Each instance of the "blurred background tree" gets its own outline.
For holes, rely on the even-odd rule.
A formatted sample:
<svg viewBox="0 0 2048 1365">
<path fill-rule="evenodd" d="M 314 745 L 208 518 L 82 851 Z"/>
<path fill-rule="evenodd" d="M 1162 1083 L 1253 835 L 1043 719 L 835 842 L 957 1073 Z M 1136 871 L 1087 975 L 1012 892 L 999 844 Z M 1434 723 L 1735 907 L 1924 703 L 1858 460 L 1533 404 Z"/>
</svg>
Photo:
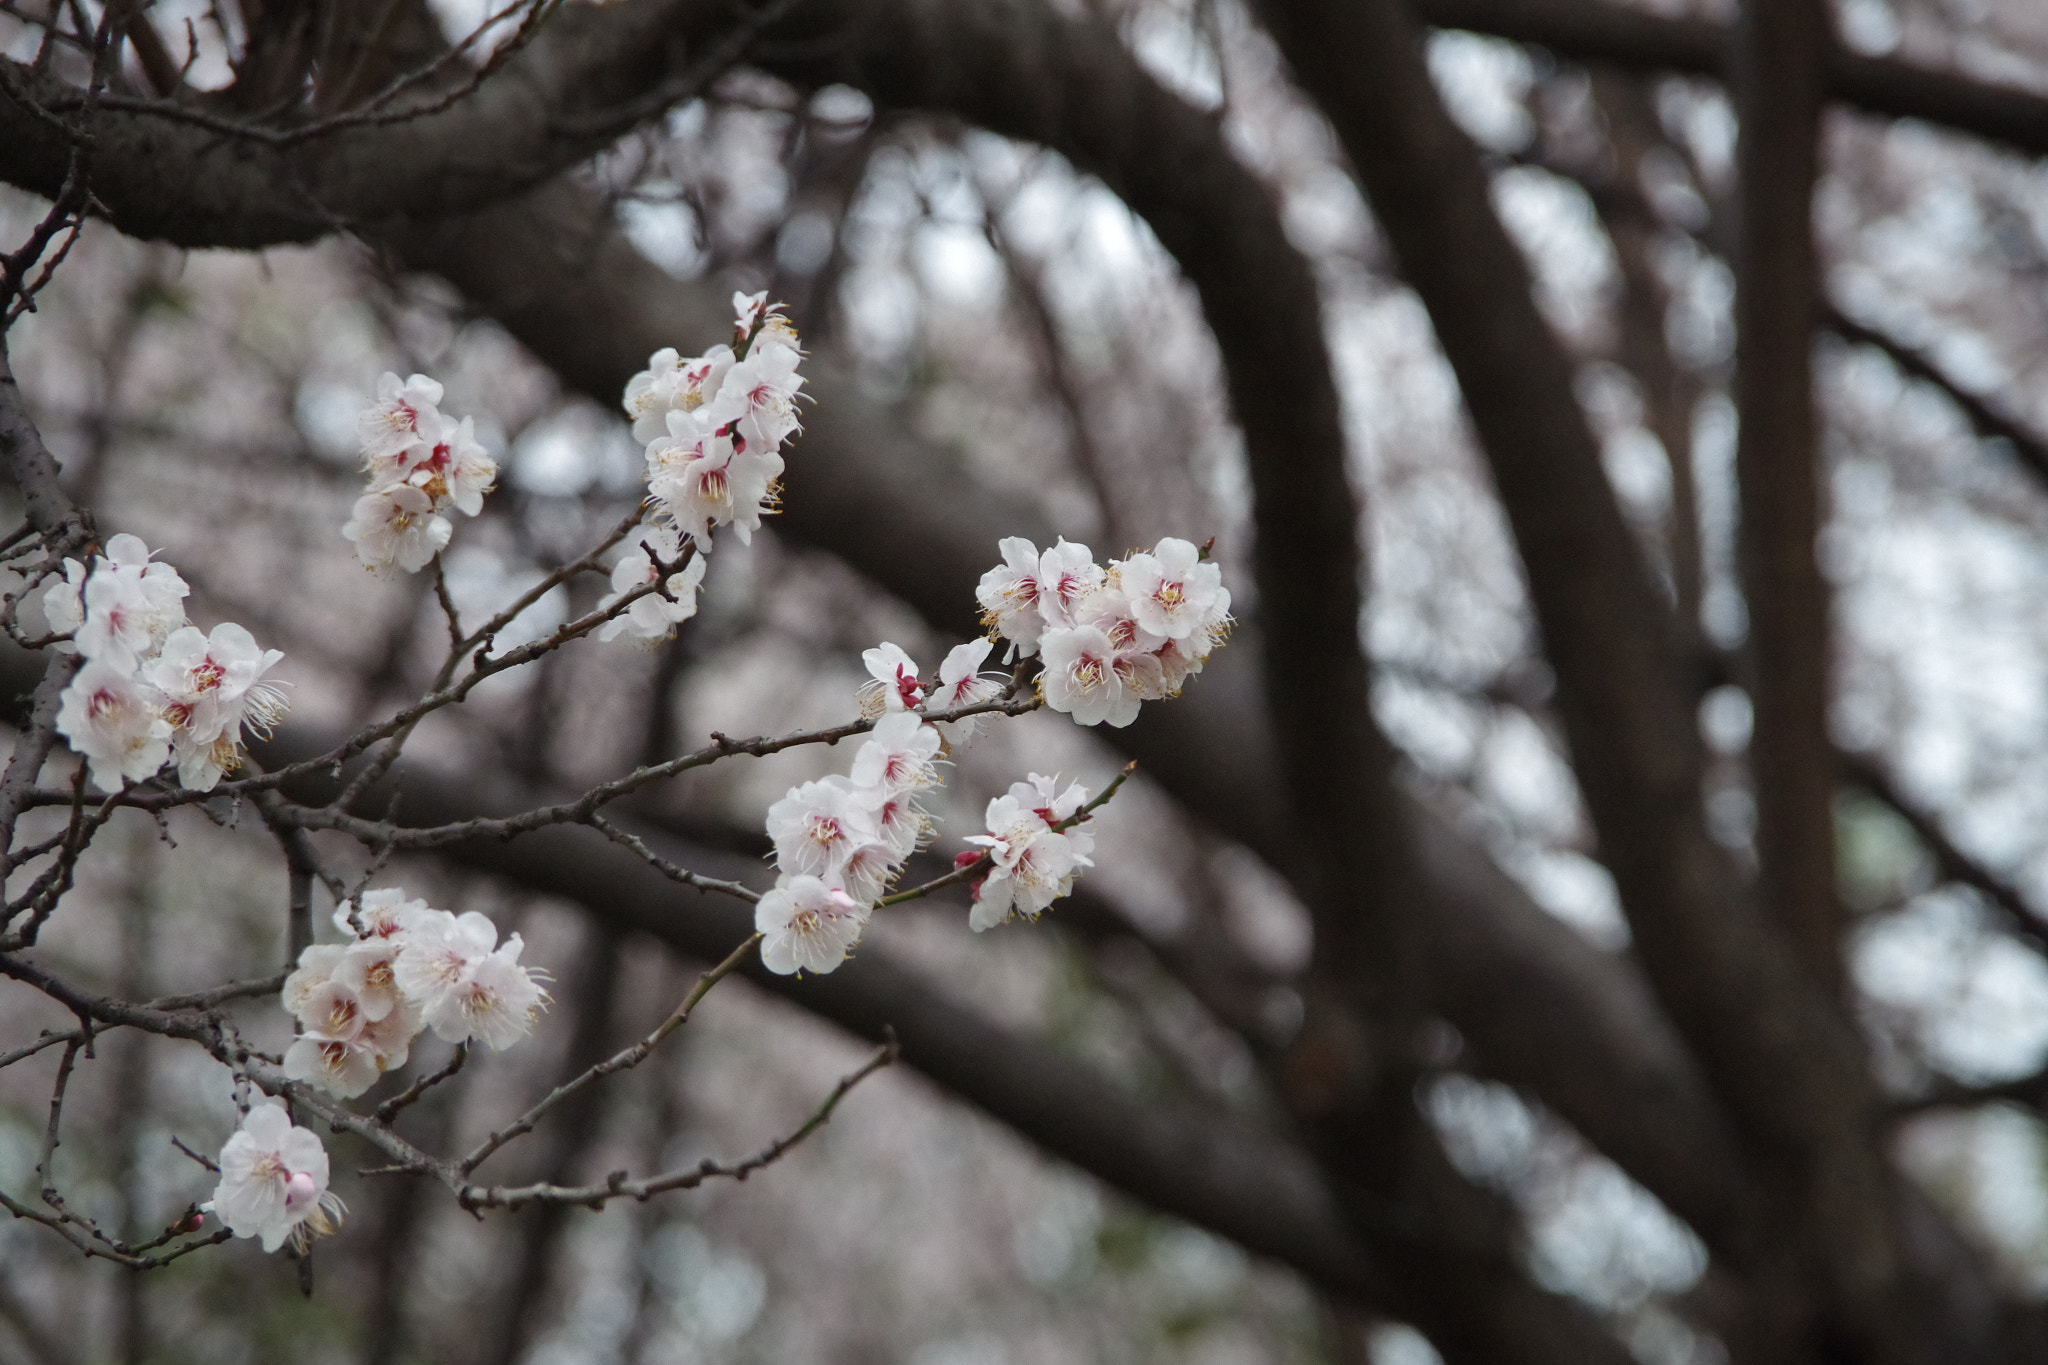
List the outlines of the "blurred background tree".
<svg viewBox="0 0 2048 1365">
<path fill-rule="evenodd" d="M 458 605 L 506 601 L 640 495 L 617 392 L 658 346 L 698 349 L 724 329 L 732 289 L 769 289 L 814 343 L 812 408 L 771 533 L 721 551 L 699 617 L 656 653 L 562 652 L 422 731 L 403 776 L 406 819 L 457 819 L 703 741 L 843 718 L 876 639 L 931 652 L 975 630 L 971 588 L 1006 534 L 1123 547 L 1212 534 L 1240 606 L 1237 637 L 1177 703 L 1113 733 L 1027 716 L 962 751 L 943 814 L 956 834 L 1026 764 L 1098 780 L 1134 756 L 1141 774 L 1105 815 L 1097 870 L 1045 925 L 969 941 L 960 904 L 905 906 L 833 977 L 727 986 L 661 1061 L 559 1113 L 518 1162 L 559 1180 L 753 1150 L 894 1028 L 909 1066 L 869 1082 L 814 1143 L 749 1183 L 621 1209 L 472 1217 L 405 1184 L 337 1178 L 356 1215 L 320 1253 L 317 1292 L 243 1243 L 142 1276 L 84 1261 L 40 1228 L 0 1228 L 0 1361 L 1286 1362 L 2021 1362 L 2048 1352 L 2048 833 L 2047 405 L 2048 10 L 2013 0 L 819 0 L 568 3 L 3 0 L 0 11 L 0 243 L 13 251 L 58 205 L 85 226 L 6 340 L 23 401 L 101 526 L 166 546 L 207 618 L 231 615 L 289 654 L 296 734 L 330 733 L 418 692 L 440 647 L 426 582 L 366 580 L 337 531 L 355 491 L 353 417 L 380 370 L 431 370 L 505 465 L 501 490 L 449 557 Z M 559 978 L 539 1043 L 446 1085 L 409 1120 L 454 1141 L 647 1029 L 742 921 L 599 842 L 549 835 L 393 860 L 406 882 L 520 928 Z M 132 999 L 274 968 L 285 895 L 260 831 L 187 817 L 117 820 L 40 955 Z M 116 1032 L 75 1082 L 66 1175 L 114 1226 L 158 1228 L 209 1182 L 169 1141 L 218 1142 L 224 1086 L 203 1058 Z M 700 871 L 759 878 L 764 805 L 834 757 L 800 752 L 678 783 L 630 813 Z M 54 1056 L 0 1069 L 0 1189 L 31 1178 Z M 69 1023 L 46 998 L 6 984 L 3 1042 Z M 532 631 L 589 608 L 596 590 L 544 599 Z"/>
</svg>

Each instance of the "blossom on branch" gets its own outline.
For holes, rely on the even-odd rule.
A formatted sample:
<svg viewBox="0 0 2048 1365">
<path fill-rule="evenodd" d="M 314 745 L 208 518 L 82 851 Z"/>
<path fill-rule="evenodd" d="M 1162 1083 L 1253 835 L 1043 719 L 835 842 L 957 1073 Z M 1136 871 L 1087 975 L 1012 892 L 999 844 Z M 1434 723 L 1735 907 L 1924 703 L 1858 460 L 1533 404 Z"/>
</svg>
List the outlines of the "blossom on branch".
<svg viewBox="0 0 2048 1365">
<path fill-rule="evenodd" d="M 763 937 L 760 951 L 763 964 L 771 971 L 785 975 L 805 970 L 825 975 L 838 967 L 844 960 L 868 921 L 870 911 L 845 892 L 814 876 L 802 875 L 784 878 L 756 904 L 755 925 Z"/>
<path fill-rule="evenodd" d="M 498 946 L 496 928 L 488 918 L 474 911 L 458 916 L 446 911 L 428 910 L 407 926 L 393 972 L 402 995 L 418 1005 L 425 1023 L 447 1042 L 481 1041 L 500 1051 L 530 1033 L 534 1017 L 549 999 L 532 972 L 518 964 L 524 941 L 516 932 Z"/>
<path fill-rule="evenodd" d="M 358 417 L 362 466 L 369 480 L 366 492 L 356 502 L 341 534 L 355 543 L 358 558 L 367 570 L 417 572 L 433 560 L 452 538 L 453 526 L 442 513 L 453 509 L 471 517 L 480 514 L 483 497 L 493 489 L 499 467 L 475 436 L 473 418 L 456 420 L 438 411 L 443 386 L 419 373 L 403 381 L 388 371 L 378 381 L 378 399 Z"/>
<path fill-rule="evenodd" d="M 871 716 L 891 712 L 914 711 L 923 705 L 925 698 L 915 662 L 899 646 L 885 641 L 877 647 L 863 652 L 862 660 L 872 680 L 862 688 L 860 696 L 863 713 Z"/>
<path fill-rule="evenodd" d="M 646 476 L 658 522 L 696 540 L 701 554 L 708 551 L 717 528 L 730 525 L 744 544 L 775 505 L 784 463 L 779 448 L 800 428 L 795 405 L 805 379 L 797 373 L 802 357 L 795 329 L 763 295 L 735 295 L 736 346 L 716 346 L 701 356 L 686 358 L 670 347 L 653 353 L 646 369 L 629 380 L 622 401 L 635 435 L 645 446 Z"/>
<path fill-rule="evenodd" d="M 91 660 L 80 670 L 63 693 L 55 727 L 88 762 L 91 781 L 104 791 L 117 792 L 127 783 L 152 777 L 170 757 L 173 729 L 159 712 L 153 690 L 121 668 L 100 660 Z"/>
<path fill-rule="evenodd" d="M 345 1211 L 339 1198 L 328 1190 L 329 1162 L 317 1135 L 292 1123 L 284 1107 L 268 1100 L 252 1105 L 237 1131 L 228 1139 L 219 1156 L 220 1180 L 211 1199 L 200 1207 L 217 1215 L 236 1237 L 259 1237 L 265 1252 L 274 1252 L 289 1239 L 301 1251 L 314 1238 L 331 1233 Z"/>
<path fill-rule="evenodd" d="M 433 501 L 424 491 L 400 482 L 370 491 L 358 500 L 341 534 L 355 543 L 358 557 L 365 568 L 381 572 L 395 567 L 411 574 L 425 567 L 451 541 L 453 524 L 433 511 Z"/>
<path fill-rule="evenodd" d="M 397 461 L 415 448 L 430 443 L 430 434 L 437 431 L 441 415 L 437 408 L 444 394 L 443 385 L 420 373 L 401 381 L 395 373 L 387 372 L 379 376 L 376 401 L 358 416 L 358 432 L 364 463 Z"/>
<path fill-rule="evenodd" d="M 402 887 L 371 890 L 337 907 L 333 923 L 351 938 L 345 944 L 308 946 L 284 984 L 280 1002 L 297 1019 L 301 1032 L 284 1057 L 285 1074 L 348 1099 L 365 1092 L 385 1072 L 405 1064 L 411 1043 L 429 1026 L 450 1042 L 483 1041 L 499 1051 L 526 1035 L 547 998 L 539 975 L 517 963 L 524 944 L 516 933 L 499 946 L 496 928 L 487 917 L 472 911 L 459 917 L 407 897 Z"/>
<path fill-rule="evenodd" d="M 988 835 L 969 836 L 965 842 L 986 848 L 993 870 L 976 888 L 969 924 L 976 933 L 992 928 L 1015 913 L 1034 919 L 1056 899 L 1069 895 L 1081 868 L 1092 866 L 1093 834 L 1080 825 L 1061 831 L 1052 827 L 1078 814 L 1090 794 L 1076 783 L 1055 795 L 1056 780 L 1033 773 L 1026 782 L 1013 784 L 1008 794 L 991 800 L 984 814 Z"/>
<path fill-rule="evenodd" d="M 1228 633 L 1230 594 L 1221 582 L 1221 570 L 1190 542 L 1167 537 L 1153 549 L 1103 567 L 1094 563 L 1087 547 L 1062 540 L 1040 555 L 1030 541 L 1011 537 L 999 543 L 1005 561 L 983 576 L 978 596 L 992 634 L 1010 642 L 1012 656 L 1039 654 L 1044 661 L 1039 690 L 1047 705 L 1085 725 L 1128 726 L 1136 717 L 1143 701 L 1173 697 Z"/>
<path fill-rule="evenodd" d="M 238 760 L 244 727 L 266 737 L 287 708 L 282 692 L 262 676 L 283 657 L 282 651 L 262 649 L 246 629 L 234 623 L 222 623 L 210 636 L 189 625 L 172 632 L 157 658 L 143 671 L 145 677 L 164 697 L 163 714 L 175 727 L 174 745 L 182 784 L 194 790 L 210 790 Z"/>
<path fill-rule="evenodd" d="M 601 642 L 623 635 L 652 644 L 671 637 L 677 624 L 695 615 L 698 595 L 708 562 L 700 551 L 679 571 L 668 576 L 663 591 L 647 593 L 634 600 L 622 614 L 605 623 L 596 633 Z M 649 529 L 644 540 L 630 547 L 611 571 L 612 592 L 598 603 L 600 609 L 609 608 L 632 591 L 655 581 L 657 574 L 656 558 L 672 564 L 682 551 L 674 526 L 658 525 Z"/>
</svg>

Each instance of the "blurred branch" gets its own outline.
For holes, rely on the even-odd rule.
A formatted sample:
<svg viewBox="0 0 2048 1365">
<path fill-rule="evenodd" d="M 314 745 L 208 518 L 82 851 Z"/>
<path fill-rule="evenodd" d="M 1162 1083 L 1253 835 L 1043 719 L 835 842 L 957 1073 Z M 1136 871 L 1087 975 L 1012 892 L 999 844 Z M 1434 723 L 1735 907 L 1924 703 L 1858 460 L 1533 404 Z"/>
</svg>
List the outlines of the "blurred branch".
<svg viewBox="0 0 2048 1365">
<path fill-rule="evenodd" d="M 1830 684 L 1829 592 L 1818 561 L 1821 483 L 1812 360 L 1821 296 L 1818 251 L 1812 226 L 1814 189 L 1818 173 L 1823 61 L 1833 41 L 1826 0 L 1743 0 L 1735 30 L 1732 84 L 1739 128 L 1734 248 L 1736 343 L 1732 394 L 1737 410 L 1738 558 L 1749 622 L 1746 640 L 1756 730 L 1748 753 L 1756 800 L 1757 900 L 1786 935 L 1809 972 L 1832 993 L 1843 988 L 1843 913 L 1837 892 L 1833 813 L 1835 769 L 1827 725 Z"/>
<path fill-rule="evenodd" d="M 1726 26 L 1706 19 L 1671 17 L 1603 0 L 1413 0 L 1421 21 L 1442 28 L 1462 29 L 1546 47 L 1572 60 L 1605 62 L 1633 69 L 1719 77 L 1725 70 L 1731 36 Z M 2048 99 L 2025 90 L 1891 58 L 1866 56 L 1831 45 L 1826 55 L 1825 89 L 1830 97 L 1881 117 L 1919 120 L 2001 143 L 2028 155 L 2048 155 Z"/>
<path fill-rule="evenodd" d="M 1977 890 L 2009 931 L 2040 952 L 2048 953 L 2048 926 L 2012 882 L 1962 850 L 1950 839 L 1937 814 L 1906 795 L 1875 755 L 1843 749 L 1836 752 L 1841 773 L 1851 782 L 1862 787 L 1902 819 L 1934 860 L 1942 878 Z"/>
<path fill-rule="evenodd" d="M 1981 439 L 2005 441 L 2022 467 L 2036 480 L 2048 485 L 2048 441 L 1986 399 L 1964 386 L 1926 352 L 1911 346 L 1880 328 L 1853 319 L 1836 307 L 1827 309 L 1827 327 L 1850 343 L 1874 348 L 1884 354 L 1903 374 L 1935 386 L 1955 405 Z"/>
<path fill-rule="evenodd" d="M 698 94 L 732 67 L 764 27 L 794 2 L 777 0 L 736 17 L 717 0 L 631 0 L 617 5 L 569 7 L 496 68 L 487 63 L 476 87 L 401 113 L 342 117 L 307 130 L 267 129 L 166 101 L 100 100 L 26 64 L 0 59 L 0 179 L 54 199 L 66 181 L 74 144 L 92 146 L 92 190 L 107 217 L 130 235 L 193 245 L 252 247 L 318 238 L 359 223 L 435 216 L 470 208 L 531 186 L 595 153 L 634 125 Z M 676 21 L 687 15 L 698 38 L 685 53 L 674 40 Z"/>
</svg>

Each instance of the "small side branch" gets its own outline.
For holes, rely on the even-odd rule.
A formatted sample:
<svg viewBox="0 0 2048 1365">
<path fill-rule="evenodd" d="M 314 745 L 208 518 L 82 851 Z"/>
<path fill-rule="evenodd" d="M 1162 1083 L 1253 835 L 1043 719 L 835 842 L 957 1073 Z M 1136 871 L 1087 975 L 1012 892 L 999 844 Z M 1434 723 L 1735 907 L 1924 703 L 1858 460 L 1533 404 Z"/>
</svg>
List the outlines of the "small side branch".
<svg viewBox="0 0 2048 1365">
<path fill-rule="evenodd" d="M 601 1183 L 582 1186 L 539 1184 L 511 1187 L 471 1187 L 458 1195 L 465 1208 L 503 1207 L 515 1210 L 528 1204 L 584 1205 L 595 1209 L 618 1197 L 644 1201 L 660 1193 L 696 1187 L 712 1179 L 724 1178 L 742 1182 L 755 1172 L 779 1160 L 829 1121 L 835 1109 L 862 1080 L 897 1061 L 901 1050 L 891 1030 L 888 1042 L 859 1069 L 842 1078 L 815 1112 L 800 1127 L 739 1162 L 721 1163 L 707 1159 L 694 1167 L 639 1179 L 630 1179 L 624 1171 L 614 1172 Z"/>
</svg>

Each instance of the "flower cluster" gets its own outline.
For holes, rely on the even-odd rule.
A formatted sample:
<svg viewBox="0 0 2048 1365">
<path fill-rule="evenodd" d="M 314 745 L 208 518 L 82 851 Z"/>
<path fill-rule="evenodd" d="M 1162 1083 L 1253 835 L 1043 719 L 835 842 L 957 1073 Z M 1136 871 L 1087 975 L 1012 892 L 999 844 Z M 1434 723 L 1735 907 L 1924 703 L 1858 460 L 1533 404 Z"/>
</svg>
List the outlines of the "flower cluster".
<svg viewBox="0 0 2048 1365">
<path fill-rule="evenodd" d="M 49 586 L 41 605 L 53 632 L 66 636 L 85 662 L 61 696 L 56 728 L 88 762 L 92 782 L 107 792 L 150 777 L 175 756 L 183 785 L 207 791 L 239 763 L 244 728 L 265 736 L 287 707 L 281 692 L 263 677 L 283 656 L 279 651 L 261 649 L 246 628 L 225 622 L 209 634 L 187 623 L 183 602 L 190 588 L 170 565 L 154 562 L 141 539 L 126 534 L 113 536 L 90 570 L 77 560 L 65 561 L 65 578 Z"/>
<path fill-rule="evenodd" d="M 227 1141 L 219 1158 L 220 1180 L 213 1196 L 202 1208 L 217 1215 L 236 1237 L 260 1237 L 264 1251 L 273 1253 L 288 1240 L 302 1253 L 311 1238 L 330 1234 L 345 1211 L 340 1199 L 328 1190 L 329 1159 L 316 1134 L 293 1123 L 283 1106 L 263 1100 L 250 1107 L 237 1131 Z"/>
<path fill-rule="evenodd" d="M 646 477 L 659 521 L 696 540 L 700 554 L 710 550 L 710 535 L 718 526 L 731 525 L 744 544 L 773 505 L 784 463 L 779 450 L 786 439 L 800 429 L 795 403 L 805 379 L 796 372 L 803 356 L 795 329 L 762 294 L 733 296 L 737 319 L 734 345 L 717 345 L 701 356 L 683 358 L 671 347 L 651 355 L 648 368 L 629 381 L 623 400 L 636 439 L 646 443 Z"/>
<path fill-rule="evenodd" d="M 1230 593 L 1222 584 L 1220 568 L 1188 541 L 1167 537 L 1153 549 L 1101 567 L 1086 546 L 1061 541 L 1041 554 L 1029 540 L 1012 537 L 999 542 L 1004 562 L 983 575 L 977 593 L 989 629 L 1011 643 L 1011 656 L 1042 657 L 1041 691 L 1047 705 L 1084 725 L 1127 726 L 1137 717 L 1141 702 L 1174 696 L 1228 632 Z"/>
<path fill-rule="evenodd" d="M 756 904 L 756 927 L 763 935 L 762 960 L 771 970 L 785 974 L 804 969 L 824 974 L 838 967 L 861 934 L 874 906 L 926 833 L 929 821 L 919 803 L 920 794 L 938 784 L 939 731 L 913 712 L 897 708 L 881 718 L 856 756 L 850 776 L 834 775 L 794 787 L 767 811 L 767 831 L 774 843 L 779 873 L 777 885 Z"/>
<path fill-rule="evenodd" d="M 452 509 L 474 517 L 496 482 L 497 464 L 475 438 L 473 418 L 457 421 L 439 411 L 443 385 L 420 373 L 402 381 L 394 372 L 380 376 L 376 401 L 358 417 L 362 466 L 368 478 L 368 490 L 356 503 L 342 534 L 355 543 L 357 556 L 368 570 L 418 572 L 446 547 L 452 535 L 452 524 L 442 513 Z"/>
<path fill-rule="evenodd" d="M 282 1005 L 297 1018 L 301 1031 L 282 1059 L 286 1076 L 348 1099 L 367 1091 L 385 1071 L 404 1065 L 412 1042 L 428 1027 L 448 1042 L 482 1041 L 499 1051 L 525 1036 L 548 997 L 533 972 L 517 963 L 524 944 L 516 933 L 499 946 L 496 927 L 475 911 L 458 916 L 389 888 L 367 892 L 335 910 L 334 923 L 351 938 L 346 943 L 308 946 L 282 988 Z"/>
<path fill-rule="evenodd" d="M 937 682 L 929 685 L 921 682 L 916 664 L 898 645 L 886 642 L 863 653 L 863 662 L 872 679 L 860 693 L 863 714 L 870 717 L 922 708 L 937 711 L 954 710 L 992 700 L 1002 693 L 1005 682 L 999 675 L 986 675 L 979 671 L 993 644 L 981 637 L 952 648 L 940 665 Z M 948 739 L 970 740 L 983 718 L 976 716 L 939 723 Z"/>
<path fill-rule="evenodd" d="M 964 842 L 985 848 L 992 870 L 975 888 L 969 927 L 978 933 L 1001 923 L 1016 913 L 1033 920 L 1055 900 L 1069 894 L 1081 868 L 1090 866 L 1095 836 L 1080 823 L 1064 830 L 1054 828 L 1080 814 L 1091 793 L 1074 783 L 1061 792 L 1056 791 L 1056 779 L 1033 773 L 1026 781 L 1013 784 L 1006 795 L 991 800 L 984 814 L 988 835 L 969 836 Z M 982 856 L 969 852 L 959 855 L 964 864 Z"/>
</svg>

